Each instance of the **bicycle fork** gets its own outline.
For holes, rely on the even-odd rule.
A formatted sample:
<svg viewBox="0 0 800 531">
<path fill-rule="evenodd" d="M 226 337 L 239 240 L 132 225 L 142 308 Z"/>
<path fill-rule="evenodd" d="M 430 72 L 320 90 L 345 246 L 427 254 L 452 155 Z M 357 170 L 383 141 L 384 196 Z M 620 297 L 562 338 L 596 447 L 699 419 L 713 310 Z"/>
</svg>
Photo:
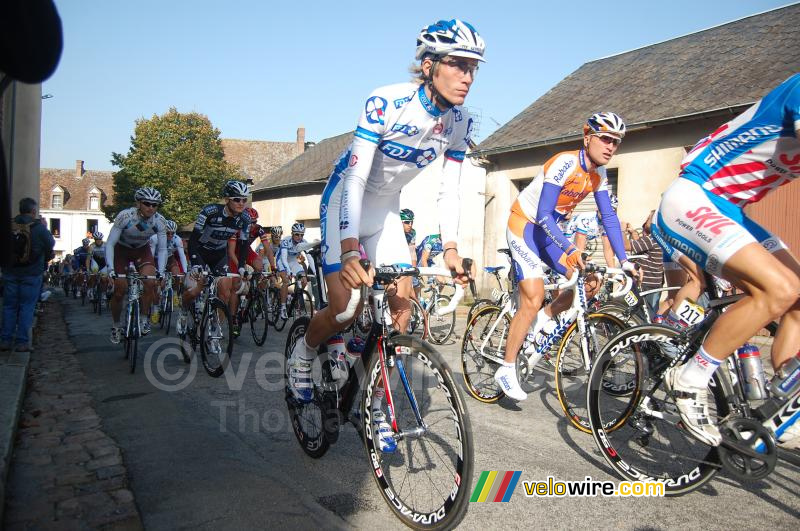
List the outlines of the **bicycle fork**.
<svg viewBox="0 0 800 531">
<path fill-rule="evenodd" d="M 395 433 L 394 438 L 399 441 L 406 437 L 419 437 L 423 435 L 427 432 L 427 426 L 422 418 L 417 400 L 408 380 L 404 364 L 401 358 L 397 358 L 395 351 L 387 355 L 383 347 L 385 342 L 381 341 L 378 346 L 385 397 L 386 398 L 392 429 Z M 391 387 L 389 384 L 389 368 L 396 367 L 405 392 L 409 400 L 417 422 L 417 427 L 411 430 L 405 431 L 400 431 L 397 421 Z M 392 344 L 392 348 L 396 348 Z"/>
</svg>

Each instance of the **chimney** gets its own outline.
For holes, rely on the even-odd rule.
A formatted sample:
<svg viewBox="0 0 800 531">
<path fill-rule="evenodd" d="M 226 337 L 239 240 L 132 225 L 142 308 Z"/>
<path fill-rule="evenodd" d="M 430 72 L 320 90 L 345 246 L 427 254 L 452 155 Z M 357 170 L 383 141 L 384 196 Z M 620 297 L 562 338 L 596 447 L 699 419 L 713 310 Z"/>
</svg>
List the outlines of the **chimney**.
<svg viewBox="0 0 800 531">
<path fill-rule="evenodd" d="M 297 129 L 296 146 L 296 156 L 302 154 L 305 150 L 305 131 L 304 127 L 300 127 Z"/>
<path fill-rule="evenodd" d="M 82 160 L 76 160 L 76 164 L 75 168 L 76 172 L 76 178 L 80 179 L 85 172 L 84 167 L 84 161 Z"/>
</svg>

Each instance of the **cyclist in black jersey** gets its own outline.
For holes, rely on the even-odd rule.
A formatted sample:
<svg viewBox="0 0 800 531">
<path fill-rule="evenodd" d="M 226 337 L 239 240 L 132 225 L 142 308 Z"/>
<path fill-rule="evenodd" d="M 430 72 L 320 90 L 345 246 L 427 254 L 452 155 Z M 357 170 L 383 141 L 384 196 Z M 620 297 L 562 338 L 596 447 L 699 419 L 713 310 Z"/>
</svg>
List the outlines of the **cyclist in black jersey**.
<svg viewBox="0 0 800 531">
<path fill-rule="evenodd" d="M 220 275 L 229 272 L 228 255 L 227 251 L 229 238 L 238 233 L 242 242 L 246 243 L 251 221 L 248 215 L 244 211 L 248 197 L 247 185 L 241 181 L 230 180 L 224 185 L 222 194 L 225 199 L 225 204 L 209 204 L 202 209 L 196 220 L 194 228 L 189 240 L 189 253 L 192 272 L 186 277 L 185 290 L 182 299 L 183 307 L 188 309 L 203 288 L 203 280 L 198 270 L 206 265 L 214 272 Z M 235 293 L 239 279 L 224 278 L 218 284 L 219 298 L 228 304 L 228 308 L 233 312 L 236 302 Z M 248 246 L 242 244 L 239 248 L 238 264 L 246 264 Z M 185 324 L 186 314 L 182 311 L 177 325 Z"/>
</svg>

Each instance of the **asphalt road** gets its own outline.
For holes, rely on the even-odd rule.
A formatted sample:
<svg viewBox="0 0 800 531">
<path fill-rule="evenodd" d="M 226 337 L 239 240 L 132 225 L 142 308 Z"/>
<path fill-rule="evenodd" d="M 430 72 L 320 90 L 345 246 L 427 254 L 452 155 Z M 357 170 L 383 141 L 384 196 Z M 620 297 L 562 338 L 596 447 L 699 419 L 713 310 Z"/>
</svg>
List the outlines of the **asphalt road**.
<svg viewBox="0 0 800 531">
<path fill-rule="evenodd" d="M 141 342 L 139 368 L 131 376 L 121 346 L 109 343 L 110 316 L 95 317 L 78 301 L 68 300 L 65 315 L 106 432 L 122 447 L 136 501 L 147 529 L 252 529 L 278 525 L 289 528 L 402 527 L 384 503 L 370 475 L 366 455 L 353 427 L 346 427 L 336 445 L 319 461 L 307 457 L 298 446 L 290 427 L 279 376 L 285 334 L 270 330 L 266 345 L 256 349 L 246 328 L 237 342 L 233 367 L 222 378 L 212 379 L 199 367 L 193 374 L 175 353 L 176 342 L 157 330 Z M 767 479 L 745 485 L 721 474 L 701 490 L 680 498 L 526 498 L 521 481 L 509 503 L 471 503 L 462 529 L 548 527 L 562 529 L 664 529 L 797 528 L 800 514 L 800 466 L 781 460 L 777 469 Z M 541 374 L 526 402 L 486 405 L 466 397 L 475 443 L 475 481 L 482 470 L 522 470 L 521 480 L 582 480 L 587 476 L 600 480 L 617 480 L 603 460 L 590 437 L 571 427 L 560 410 L 551 375 Z M 460 382 L 459 341 L 440 348 Z M 145 372 L 144 361 L 150 361 L 151 373 L 174 374 L 181 370 L 187 378 L 177 381 L 157 380 Z M 271 375 L 259 381 L 256 369 L 259 359 Z M 182 390 L 163 390 L 165 382 L 173 386 L 186 383 Z"/>
</svg>

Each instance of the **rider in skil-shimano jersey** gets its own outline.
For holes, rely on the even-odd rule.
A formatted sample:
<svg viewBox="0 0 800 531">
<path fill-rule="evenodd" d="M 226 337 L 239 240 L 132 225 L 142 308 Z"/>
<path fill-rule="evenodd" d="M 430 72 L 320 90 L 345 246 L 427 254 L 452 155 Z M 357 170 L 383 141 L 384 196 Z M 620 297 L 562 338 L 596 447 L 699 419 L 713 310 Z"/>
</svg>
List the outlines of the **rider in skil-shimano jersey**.
<svg viewBox="0 0 800 531">
<path fill-rule="evenodd" d="M 338 159 L 321 198 L 322 263 L 330 305 L 314 315 L 304 338 L 297 341 L 290 360 L 290 386 L 296 400 L 305 404 L 312 398 L 311 362 L 317 356 L 317 346 L 350 323 L 338 324 L 334 317 L 345 309 L 352 289 L 371 284 L 375 269 L 366 272 L 359 263 L 361 243 L 373 265 L 409 263 L 408 248 L 400 222 L 400 190 L 437 158 L 444 157 L 439 188 L 438 211 L 448 213 L 440 220 L 446 266 L 457 272 L 459 283 L 467 281 L 457 249 L 460 173 L 473 122 L 462 106 L 484 53 L 484 42 L 472 26 L 459 20 L 443 20 L 422 29 L 417 38 L 416 58 L 419 62 L 416 82 L 391 85 L 376 89 L 366 100 L 352 142 Z M 397 283 L 397 295 L 388 299 L 397 329 L 406 329 L 410 314 L 410 280 L 404 279 Z M 383 450 L 392 451 L 396 444 L 381 409 L 382 397 L 376 397 L 374 416 Z"/>
<path fill-rule="evenodd" d="M 721 363 L 769 322 L 780 318 L 780 324 L 771 349 L 773 367 L 776 371 L 799 351 L 800 345 L 800 265 L 781 240 L 747 216 L 743 208 L 759 201 L 775 189 L 796 179 L 800 174 L 800 74 L 794 74 L 744 112 L 703 139 L 689 152 L 683 161 L 679 178 L 664 192 L 653 229 L 654 237 L 669 250 L 673 248 L 693 262 L 698 274 L 700 267 L 727 280 L 745 292 L 746 296 L 726 309 L 711 329 L 696 355 L 683 365 L 670 368 L 663 378 L 667 388 L 679 395 L 676 401 L 682 420 L 694 436 L 710 445 L 719 445 L 722 439 L 718 428 L 708 414 L 708 383 Z M 776 430 L 779 440 L 788 435 Z"/>
<path fill-rule="evenodd" d="M 129 263 L 133 263 L 140 275 L 151 276 L 156 274 L 156 264 L 158 264 L 158 274 L 163 274 L 166 254 L 166 219 L 156 211 L 163 201 L 159 191 L 150 187 L 138 188 L 134 196 L 137 206 L 119 212 L 115 218 L 106 243 L 106 258 L 110 269 L 109 274 L 114 280 L 114 294 L 111 302 L 112 324 L 111 341 L 118 344 L 121 339 L 122 327 L 120 320 L 123 298 L 127 290 L 127 281 L 115 277 L 119 274 L 126 274 Z M 148 278 L 144 283 L 145 288 L 141 297 L 144 312 L 150 311 L 156 296 L 156 283 Z M 150 329 L 149 319 L 144 314 L 140 316 L 140 328 L 143 334 L 149 333 Z M 153 234 L 157 235 L 157 246 L 158 262 L 154 258 L 148 241 Z"/>
<path fill-rule="evenodd" d="M 544 265 L 566 276 L 571 276 L 573 270 L 584 268 L 581 252 L 563 234 L 557 223 L 591 192 L 601 213 L 604 227 L 614 253 L 627 271 L 635 268 L 627 259 L 619 222 L 610 201 L 605 166 L 613 156 L 626 131 L 625 125 L 620 117 L 610 111 L 592 115 L 584 126 L 584 146 L 581 150 L 558 153 L 546 162 L 542 171 L 520 194 L 511 209 L 506 235 L 519 284 L 519 307 L 512 320 L 506 344 L 504 362 L 495 373 L 495 380 L 506 395 L 515 400 L 524 400 L 528 396 L 520 387 L 517 379 L 515 365 L 517 354 L 532 324 L 532 338 L 557 314 L 567 309 L 572 301 L 573 291 L 563 292 L 549 307 L 541 308 L 544 297 Z M 533 343 L 528 353 L 532 356 L 537 355 Z M 539 360 L 531 358 L 531 367 Z"/>
</svg>

